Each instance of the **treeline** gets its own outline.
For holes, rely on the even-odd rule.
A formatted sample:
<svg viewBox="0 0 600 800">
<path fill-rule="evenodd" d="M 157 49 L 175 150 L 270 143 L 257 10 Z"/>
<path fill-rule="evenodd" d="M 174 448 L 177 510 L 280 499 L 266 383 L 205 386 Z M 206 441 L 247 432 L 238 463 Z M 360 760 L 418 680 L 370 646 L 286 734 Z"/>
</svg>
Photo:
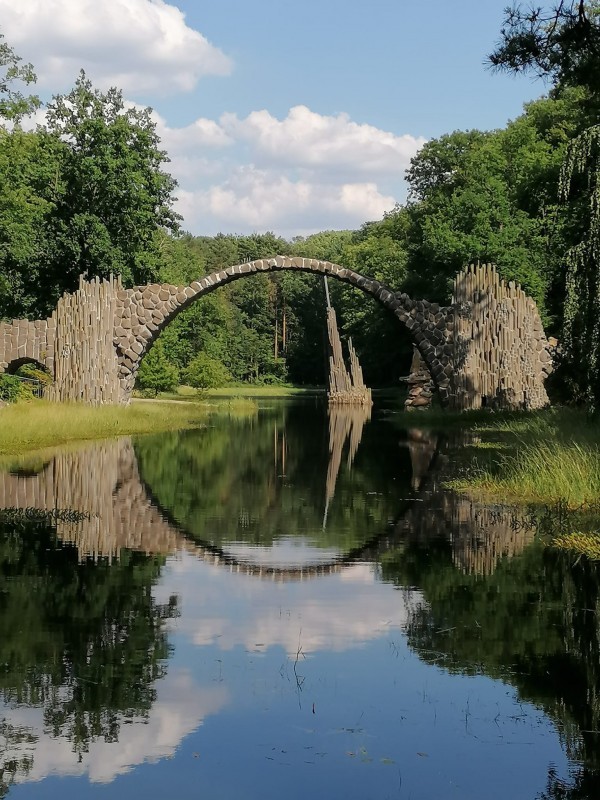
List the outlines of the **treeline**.
<svg viewBox="0 0 600 800">
<path fill-rule="evenodd" d="M 33 72 L 0 40 L 0 62 L 6 71 L 0 89 L 0 317 L 45 315 L 63 291 L 74 289 L 80 272 L 91 276 L 120 272 L 126 285 L 156 281 L 185 284 L 218 268 L 279 253 L 326 259 L 370 275 L 416 297 L 448 303 L 453 276 L 469 261 L 495 262 L 504 278 L 518 281 L 537 301 L 548 331 L 561 339 L 563 356 L 561 382 L 570 398 L 598 406 L 600 399 L 600 211 L 598 97 L 600 6 L 596 0 L 588 4 L 562 3 L 538 16 L 514 11 L 506 20 L 500 45 L 490 59 L 497 67 L 518 71 L 531 69 L 551 80 L 550 94 L 526 105 L 522 115 L 495 131 L 456 131 L 428 142 L 413 159 L 407 172 L 408 202 L 356 231 L 327 231 L 291 241 L 268 235 L 195 237 L 180 230 L 181 222 L 173 208 L 176 185 L 165 169 L 167 162 L 148 111 L 126 109 L 119 91 L 97 92 L 82 72 L 73 91 L 50 102 L 43 124 L 34 131 L 24 131 L 19 122 L 40 103 L 14 89 L 15 82 L 33 80 Z M 229 381 L 323 383 L 325 375 L 325 303 L 322 283 L 313 276 L 279 273 L 239 280 L 196 303 L 167 327 L 143 364 L 140 378 L 149 387 L 184 381 L 203 387 Z M 370 385 L 392 385 L 408 370 L 412 345 L 397 324 L 370 299 L 338 282 L 330 289 L 343 336 L 352 336 Z"/>
</svg>

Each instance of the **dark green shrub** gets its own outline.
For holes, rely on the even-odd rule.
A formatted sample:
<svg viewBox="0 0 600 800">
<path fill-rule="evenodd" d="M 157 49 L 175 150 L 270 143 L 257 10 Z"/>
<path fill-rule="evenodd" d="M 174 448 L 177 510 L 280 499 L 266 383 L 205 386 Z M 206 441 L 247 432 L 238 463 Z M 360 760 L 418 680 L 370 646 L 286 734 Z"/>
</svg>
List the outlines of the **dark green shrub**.
<svg viewBox="0 0 600 800">
<path fill-rule="evenodd" d="M 33 363 L 26 363 L 19 368 L 16 372 L 16 375 L 38 381 L 46 385 L 52 382 L 52 378 L 48 372 Z"/>
</svg>

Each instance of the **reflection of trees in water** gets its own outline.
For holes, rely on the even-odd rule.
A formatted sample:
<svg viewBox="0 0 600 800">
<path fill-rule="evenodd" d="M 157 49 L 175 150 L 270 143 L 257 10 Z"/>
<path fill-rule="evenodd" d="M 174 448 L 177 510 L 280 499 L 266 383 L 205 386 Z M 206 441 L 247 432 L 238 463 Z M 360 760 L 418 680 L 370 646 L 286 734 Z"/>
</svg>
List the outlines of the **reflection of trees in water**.
<svg viewBox="0 0 600 800">
<path fill-rule="evenodd" d="M 22 504 L 55 507 L 71 503 L 81 510 L 94 509 L 89 520 L 59 520 L 54 527 L 40 521 L 5 524 L 0 546 L 0 569 L 7 578 L 0 599 L 0 694 L 7 704 L 42 707 L 48 731 L 71 740 L 74 751 L 82 753 L 93 739 L 117 740 L 123 720 L 146 718 L 155 696 L 154 682 L 163 675 L 168 646 L 162 620 L 175 613 L 174 605 L 158 606 L 149 591 L 160 571 L 161 560 L 125 551 L 113 565 L 82 560 L 82 552 L 117 553 L 124 544 L 166 552 L 177 543 L 176 534 L 152 505 L 140 480 L 131 443 L 122 441 L 91 448 L 87 456 L 63 453 L 43 481 L 33 474 L 0 485 L 17 487 Z M 600 606 L 600 582 L 597 569 L 584 560 L 576 561 L 532 543 L 533 530 L 515 510 L 484 506 L 439 488 L 429 472 L 438 447 L 435 438 L 412 431 L 394 455 L 402 460 L 405 479 L 394 494 L 394 502 L 409 495 L 409 484 L 418 496 L 386 538 L 360 557 L 379 561 L 382 578 L 401 586 L 420 586 L 428 604 L 413 609 L 407 634 L 410 643 L 424 660 L 461 673 L 483 673 L 515 685 L 522 697 L 543 707 L 556 722 L 571 757 L 586 764 L 568 788 L 550 773 L 546 799 L 592 797 L 599 763 L 597 741 L 600 722 L 600 647 L 596 611 Z M 338 419 L 328 439 L 320 412 L 314 419 L 277 412 L 252 421 L 254 437 L 235 423 L 197 433 L 144 438 L 135 446 L 150 486 L 162 486 L 160 500 L 184 519 L 195 521 L 195 502 L 201 503 L 203 534 L 209 529 L 210 512 L 231 504 L 222 527 L 239 518 L 240 501 L 247 510 L 250 530 L 258 536 L 266 519 L 265 541 L 273 541 L 294 503 L 286 503 L 286 480 L 296 477 L 295 495 L 313 497 L 310 509 L 300 508 L 301 523 L 287 518 L 287 532 L 308 521 L 320 525 L 328 463 L 340 463 L 336 492 L 336 514 L 353 516 L 352 497 L 382 486 L 382 473 L 390 470 L 387 457 L 377 457 L 379 442 L 369 426 L 353 421 Z M 0 797 L 14 775 L 28 772 L 27 756 L 15 758 L 10 753 L 27 751 L 27 730 L 5 724 L 0 731 Z M 385 531 L 390 506 L 376 503 L 368 507 L 372 530 Z M 77 540 L 81 550 L 56 543 L 55 526 L 66 539 Z M 347 439 L 349 457 L 355 459 L 351 473 L 340 468 Z M 90 459 L 98 458 L 96 480 L 89 480 Z M 364 535 L 360 506 L 354 532 Z M 362 428 L 364 445 L 355 449 Z"/>
<path fill-rule="evenodd" d="M 164 675 L 169 646 L 163 620 L 176 614 L 175 601 L 163 606 L 153 601 L 151 588 L 159 576 L 162 560 L 124 551 L 118 563 L 81 561 L 76 548 L 57 541 L 55 528 L 42 519 L 23 519 L 10 522 L 0 519 L 0 571 L 5 578 L 0 599 L 0 698 L 10 707 L 37 707 L 43 710 L 44 725 L 52 736 L 69 739 L 75 753 L 84 753 L 93 740 L 117 741 L 122 721 L 145 720 L 155 698 L 154 682 Z M 0 738 L 0 768 L 3 772 L 4 792 L 15 774 L 27 774 L 32 757 L 19 755 L 30 746 L 27 729 L 12 728 L 5 720 Z"/>
<path fill-rule="evenodd" d="M 4 719 L 0 721 L 0 799 L 8 795 L 10 788 L 18 777 L 29 775 L 33 765 L 33 756 L 23 753 L 24 750 L 32 750 L 35 745 L 36 738 L 32 736 L 28 729 L 21 726 L 12 726 L 8 720 Z M 7 755 L 12 752 L 16 755 Z"/>
<path fill-rule="evenodd" d="M 407 450 L 399 450 L 396 441 L 383 437 L 381 430 L 364 429 L 363 441 L 351 470 L 340 468 L 333 502 L 329 503 L 327 527 L 323 532 L 323 512 L 326 504 L 328 468 L 331 482 L 329 432 L 322 406 L 303 404 L 262 411 L 251 423 L 252 431 L 248 431 L 248 421 L 216 421 L 213 428 L 142 438 L 135 443 L 141 476 L 158 502 L 183 529 L 196 539 L 224 547 L 231 543 L 268 546 L 282 539 L 310 537 L 312 545 L 347 552 L 385 528 L 397 511 L 397 498 L 406 496 L 411 473 Z M 350 425 L 350 432 L 353 437 L 359 433 L 360 426 Z"/>
<path fill-rule="evenodd" d="M 538 796 L 538 800 L 591 800 L 598 797 L 600 793 L 600 783 L 597 772 L 589 769 L 584 766 L 573 776 L 572 781 L 567 782 L 559 777 L 554 767 L 550 767 L 548 771 L 547 789 Z"/>
<path fill-rule="evenodd" d="M 515 526 L 515 514 L 509 509 L 482 506 L 436 486 L 437 437 L 417 430 L 408 431 L 399 444 L 389 438 L 381 448 L 382 426 L 365 426 L 370 409 L 331 408 L 328 430 L 328 447 L 319 434 L 324 417 L 320 412 L 312 419 L 303 415 L 289 421 L 281 412 L 251 421 L 252 430 L 230 423 L 207 431 L 169 434 L 141 439 L 137 446 L 140 461 L 159 496 L 151 495 L 139 474 L 137 457 L 129 437 L 69 451 L 60 451 L 36 472 L 22 468 L 15 474 L 0 473 L 0 506 L 43 509 L 73 508 L 86 513 L 56 517 L 57 536 L 77 546 L 80 558 L 105 556 L 118 558 L 121 548 L 164 555 L 190 545 L 179 528 L 186 530 L 200 545 L 197 555 L 224 563 L 233 563 L 224 550 L 230 542 L 271 545 L 280 537 L 313 535 L 313 543 L 361 558 L 377 558 L 377 548 L 388 547 L 395 535 L 403 538 L 430 537 L 432 530 L 452 541 L 455 562 L 467 571 L 492 572 L 499 557 L 519 552 L 532 536 L 530 528 Z M 340 466 L 347 447 L 347 469 Z M 391 519 L 400 519 L 395 528 L 390 528 Z"/>
<path fill-rule="evenodd" d="M 542 707 L 555 722 L 569 757 L 585 766 L 575 777 L 573 784 L 566 785 L 550 773 L 546 798 L 585 798 L 597 796 L 599 786 L 600 754 L 597 735 L 600 728 L 600 638 L 597 615 L 600 604 L 600 571 L 593 563 L 545 548 L 540 542 L 534 542 L 515 557 L 499 557 L 492 571 L 476 572 L 470 569 L 457 569 L 456 544 L 446 534 L 440 537 L 433 535 L 409 538 L 403 548 L 382 558 L 382 576 L 400 586 L 418 585 L 427 603 L 413 610 L 407 632 L 409 642 L 423 660 L 463 674 L 485 674 L 514 685 L 521 698 Z"/>
<path fill-rule="evenodd" d="M 148 553 L 167 554 L 176 549 L 179 538 L 178 533 L 167 525 L 153 505 L 139 477 L 135 455 L 130 438 L 125 437 L 71 450 L 60 450 L 45 464 L 39 465 L 39 472 L 21 469 L 15 473 L 0 472 L 0 508 L 36 509 L 52 513 L 56 510 L 74 510 L 81 513 L 55 515 L 56 533 L 62 541 L 76 544 L 81 558 L 88 556 L 118 558 L 121 549 L 137 550 Z"/>
</svg>

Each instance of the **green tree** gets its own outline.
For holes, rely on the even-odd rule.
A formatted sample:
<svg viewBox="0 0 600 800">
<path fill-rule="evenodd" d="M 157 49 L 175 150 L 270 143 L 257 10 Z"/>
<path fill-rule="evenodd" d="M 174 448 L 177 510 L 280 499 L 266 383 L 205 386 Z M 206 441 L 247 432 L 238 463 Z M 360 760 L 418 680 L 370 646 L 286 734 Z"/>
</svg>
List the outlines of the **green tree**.
<svg viewBox="0 0 600 800">
<path fill-rule="evenodd" d="M 32 65 L 28 63 L 22 63 L 22 60 L 4 40 L 4 36 L 0 33 L 0 119 L 9 120 L 13 122 L 17 122 L 37 109 L 41 105 L 38 97 L 34 95 L 25 95 L 19 86 L 20 82 L 28 86 L 36 81 L 36 76 Z"/>
<path fill-rule="evenodd" d="M 218 360 L 210 356 L 205 352 L 199 352 L 189 363 L 184 373 L 184 379 L 190 386 L 201 389 L 217 388 L 223 386 L 231 380 L 231 376 L 226 367 Z"/>
<path fill-rule="evenodd" d="M 4 577 L 0 621 L 0 655 L 3 666 L 0 676 L 0 699 L 9 706 L 33 706 L 43 709 L 45 727 L 52 736 L 69 739 L 75 752 L 84 753 L 92 740 L 118 741 L 121 723 L 146 719 L 156 696 L 155 681 L 164 676 L 169 649 L 164 621 L 177 613 L 174 601 L 161 606 L 154 601 L 151 589 L 159 577 L 164 560 L 122 550 L 119 561 L 81 559 L 76 547 L 57 540 L 55 525 L 42 514 L 18 514 L 4 509 L 0 514 L 0 570 Z M 2 761 L 0 752 L 0 794 L 2 790 Z"/>
<path fill-rule="evenodd" d="M 547 268 L 547 234 L 537 208 L 526 208 L 519 198 L 516 176 L 511 173 L 513 161 L 533 156 L 528 150 L 536 150 L 536 136 L 528 137 L 524 130 L 519 137 L 513 130 L 509 138 L 504 131 L 486 133 L 470 131 L 453 133 L 427 143 L 413 159 L 407 174 L 412 201 L 408 211 L 411 220 L 407 287 L 410 293 L 446 302 L 450 299 L 450 286 L 455 275 L 464 265 L 474 260 L 497 263 L 504 278 L 518 280 L 543 308 L 549 275 Z"/>
<path fill-rule="evenodd" d="M 48 282 L 49 271 L 56 258 L 56 248 L 51 232 L 51 221 L 63 189 L 61 169 L 65 146 L 61 141 L 44 131 L 24 132 L 18 128 L 9 132 L 0 127 L 0 182 L 2 189 L 0 196 L 0 317 L 38 316 L 47 309 L 46 293 L 55 300 L 60 293 L 59 289 Z"/>
<path fill-rule="evenodd" d="M 47 283 L 61 291 L 74 288 L 79 274 L 106 276 L 111 272 L 121 274 L 126 284 L 146 282 L 156 277 L 157 245 L 156 230 L 177 230 L 178 216 L 173 209 L 173 191 L 177 182 L 162 169 L 168 159 L 160 144 L 149 109 L 126 108 L 120 90 L 112 88 L 106 94 L 96 90 L 82 71 L 72 91 L 64 96 L 55 96 L 48 107 L 46 130 L 65 143 L 60 175 L 64 188 L 51 218 L 51 234 L 56 246 L 56 255 Z"/>
<path fill-rule="evenodd" d="M 177 369 L 174 365 L 170 363 L 165 353 L 163 343 L 159 338 L 149 352 L 143 359 L 137 374 L 136 381 L 136 385 L 141 389 L 151 392 L 155 395 L 162 391 L 173 391 L 179 383 L 179 374 Z"/>
<path fill-rule="evenodd" d="M 517 72 L 532 72 L 541 77 L 549 77 L 557 84 L 579 85 L 586 86 L 596 93 L 600 85 L 600 3 L 596 0 L 562 0 L 551 5 L 525 6 L 519 4 L 507 9 L 500 40 L 495 50 L 489 57 L 490 62 L 495 68 Z"/>
<path fill-rule="evenodd" d="M 542 7 L 523 11 L 521 5 L 508 12 L 501 35 L 501 42 L 489 59 L 496 68 L 516 72 L 531 72 L 549 78 L 559 87 L 577 85 L 585 88 L 585 105 L 590 116 L 587 128 L 579 133 L 570 144 L 561 170 L 560 193 L 563 201 L 569 201 L 577 222 L 572 229 L 572 236 L 564 251 L 566 294 L 563 331 L 566 358 L 575 393 L 587 400 L 592 410 L 600 410 L 600 127 L 597 123 L 597 110 L 600 99 L 600 3 L 596 0 L 562 1 L 548 9 Z"/>
<path fill-rule="evenodd" d="M 580 200 L 577 204 L 581 217 L 582 230 L 579 239 L 566 253 L 566 293 L 564 319 L 564 344 L 575 378 L 575 385 L 580 390 L 592 411 L 600 411 L 600 124 L 589 128 L 572 142 L 565 160 L 561 177 L 561 194 L 566 201 L 572 194 L 579 194 Z M 583 176 L 583 185 L 579 180 Z"/>
</svg>

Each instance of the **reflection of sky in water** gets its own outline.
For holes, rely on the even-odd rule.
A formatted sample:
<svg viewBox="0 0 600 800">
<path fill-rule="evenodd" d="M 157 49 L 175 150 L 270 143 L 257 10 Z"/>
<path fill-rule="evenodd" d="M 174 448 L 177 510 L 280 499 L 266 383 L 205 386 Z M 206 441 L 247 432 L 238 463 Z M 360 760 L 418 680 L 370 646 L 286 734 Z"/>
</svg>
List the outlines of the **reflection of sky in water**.
<svg viewBox="0 0 600 800">
<path fill-rule="evenodd" d="M 340 557 L 339 549 L 315 547 L 310 540 L 297 537 L 277 539 L 271 546 L 249 545 L 242 543 L 228 543 L 224 549 L 227 555 L 239 561 L 260 565 L 275 565 L 289 567 L 302 566 L 308 564 L 317 564 L 330 563 Z"/>
<path fill-rule="evenodd" d="M 33 758 L 33 765 L 27 780 L 37 781 L 48 776 L 88 776 L 91 782 L 107 783 L 145 761 L 155 762 L 159 759 L 172 757 L 183 738 L 197 729 L 207 715 L 216 713 L 229 702 L 227 687 L 210 685 L 202 688 L 196 685 L 191 674 L 184 669 L 169 671 L 166 677 L 157 683 L 157 698 L 144 722 L 137 721 L 121 725 L 118 744 L 97 739 L 90 743 L 88 752 L 84 753 L 80 762 L 67 740 L 46 735 L 41 709 L 35 708 L 3 709 L 3 714 L 8 713 L 12 725 L 24 728 L 38 740 L 29 749 L 6 751 L 3 759 L 7 760 L 13 755 L 18 757 L 29 752 Z"/>
<path fill-rule="evenodd" d="M 170 559 L 154 595 L 160 603 L 176 593 L 180 598 L 181 617 L 168 622 L 174 650 L 166 677 L 156 683 L 157 699 L 146 721 L 122 725 L 119 743 L 94 742 L 80 764 L 67 741 L 42 734 L 43 724 L 39 710 L 14 709 L 8 712 L 15 723 L 31 726 L 40 738 L 34 746 L 34 766 L 29 779 L 14 789 L 14 797 L 75 798 L 88 797 L 86 774 L 94 784 L 94 797 L 273 799 L 314 797 L 375 798 L 533 798 L 543 788 L 550 761 L 566 772 L 566 761 L 554 730 L 540 710 L 517 700 L 514 689 L 488 678 L 451 675 L 442 668 L 427 666 L 407 647 L 403 633 L 409 611 L 423 602 L 419 592 L 399 590 L 378 580 L 376 568 L 356 564 L 339 574 L 300 582 L 278 583 L 229 572 L 227 567 L 209 566 L 186 552 Z M 35 783 L 41 776 L 83 776 L 67 782 L 54 777 Z"/>
<path fill-rule="evenodd" d="M 364 564 L 351 565 L 338 575 L 285 583 L 227 572 L 226 568 L 202 566 L 201 570 L 202 580 L 198 580 L 199 568 L 197 562 L 185 553 L 179 559 L 171 561 L 170 568 L 179 588 L 177 592 L 181 596 L 182 616 L 175 623 L 178 632 L 183 633 L 197 645 L 215 644 L 221 651 L 240 647 L 250 650 L 280 647 L 290 656 L 295 655 L 299 646 L 306 656 L 320 649 L 340 652 L 360 646 L 371 640 L 378 639 L 387 630 L 401 631 L 407 621 L 409 608 L 420 601 L 419 593 L 404 594 L 378 582 L 375 577 L 375 567 Z M 163 590 L 157 599 L 162 602 L 169 597 Z"/>
</svg>

